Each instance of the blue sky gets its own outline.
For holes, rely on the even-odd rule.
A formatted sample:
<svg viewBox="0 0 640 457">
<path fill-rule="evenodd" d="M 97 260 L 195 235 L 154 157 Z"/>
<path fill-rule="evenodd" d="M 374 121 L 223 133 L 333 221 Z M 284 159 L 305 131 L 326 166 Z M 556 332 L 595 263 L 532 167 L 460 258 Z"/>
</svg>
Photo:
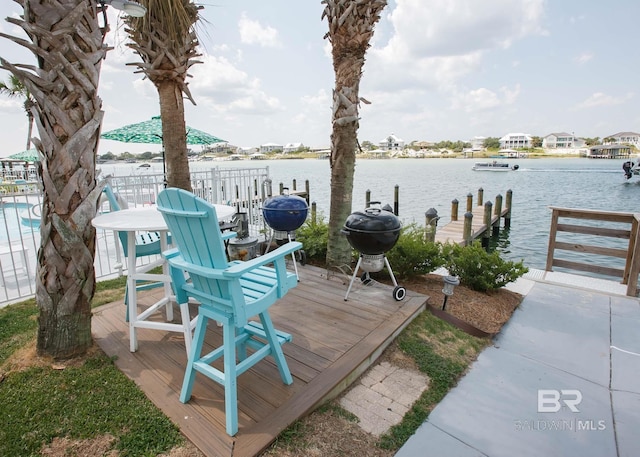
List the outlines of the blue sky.
<svg viewBox="0 0 640 457">
<path fill-rule="evenodd" d="M 637 0 L 552 0 L 389 0 L 366 57 L 360 95 L 372 103 L 361 105 L 359 139 L 376 143 L 392 132 L 405 141 L 468 140 L 474 136 L 499 137 L 512 131 L 541 136 L 556 132 L 572 132 L 581 137 L 603 137 L 622 131 L 640 131 L 639 95 L 640 75 L 638 56 L 640 4 Z M 331 130 L 331 98 L 334 76 L 328 40 L 323 39 L 328 27 L 321 18 L 323 7 L 319 0 L 217 0 L 203 4 L 205 21 L 200 28 L 203 64 L 192 66 L 190 85 L 197 107 L 185 100 L 187 124 L 244 147 L 269 143 L 301 143 L 314 147 L 328 147 Z M 127 40 L 115 10 L 108 13 L 112 30 L 105 41 L 114 47 L 103 64 L 100 88 L 105 113 L 103 132 L 159 114 L 156 89 L 124 64 L 140 60 L 123 44 Z M 2 157 L 25 148 L 26 119 L 17 100 L 0 97 Z M 33 57 L 5 39 L 0 39 L 0 55 L 12 62 L 33 63 Z M 102 139 L 98 153 L 155 150 L 156 146 L 123 144 Z M 13 1 L 0 3 L 0 18 L 18 14 L 21 8 Z M 11 25 L 2 20 L 0 30 L 6 33 L 18 33 Z M 7 74 L 0 71 L 0 79 L 7 80 Z"/>
</svg>

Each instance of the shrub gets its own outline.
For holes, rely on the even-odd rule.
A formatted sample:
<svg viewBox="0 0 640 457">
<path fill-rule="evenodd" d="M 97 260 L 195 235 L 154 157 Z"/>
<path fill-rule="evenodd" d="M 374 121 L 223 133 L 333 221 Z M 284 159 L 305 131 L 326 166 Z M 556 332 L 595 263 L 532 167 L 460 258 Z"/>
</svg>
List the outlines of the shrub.
<svg viewBox="0 0 640 457">
<path fill-rule="evenodd" d="M 474 290 L 483 292 L 500 288 L 522 276 L 528 272 L 528 268 L 524 266 L 522 261 L 518 262 L 506 261 L 502 259 L 497 251 L 490 253 L 484 250 L 478 241 L 469 246 L 462 246 L 455 244 L 447 244 L 443 250 L 446 261 L 445 266 L 451 275 L 458 276 L 461 283 Z"/>
<path fill-rule="evenodd" d="M 402 228 L 398 242 L 392 249 L 385 254 L 388 259 L 395 276 L 403 279 L 407 279 L 432 272 L 444 265 L 444 258 L 442 254 L 442 244 L 425 241 L 423 228 L 414 223 Z"/>
<path fill-rule="evenodd" d="M 318 217 L 314 223 L 310 218 L 299 228 L 296 231 L 296 241 L 300 241 L 303 245 L 306 256 L 308 260 L 314 260 L 324 262 L 326 258 L 328 238 L 328 224 L 324 222 L 324 217 Z"/>
</svg>

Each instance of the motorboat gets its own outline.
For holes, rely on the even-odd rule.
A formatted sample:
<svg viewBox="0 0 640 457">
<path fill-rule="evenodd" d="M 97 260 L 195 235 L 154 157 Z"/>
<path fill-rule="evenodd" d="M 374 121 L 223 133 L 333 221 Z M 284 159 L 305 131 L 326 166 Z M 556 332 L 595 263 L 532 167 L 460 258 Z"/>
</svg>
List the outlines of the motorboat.
<svg viewBox="0 0 640 457">
<path fill-rule="evenodd" d="M 495 160 L 490 162 L 476 162 L 472 168 L 475 171 L 490 171 L 499 172 L 514 171 L 519 169 L 519 166 L 517 164 L 513 165 L 510 165 L 506 162 L 500 162 Z"/>
</svg>

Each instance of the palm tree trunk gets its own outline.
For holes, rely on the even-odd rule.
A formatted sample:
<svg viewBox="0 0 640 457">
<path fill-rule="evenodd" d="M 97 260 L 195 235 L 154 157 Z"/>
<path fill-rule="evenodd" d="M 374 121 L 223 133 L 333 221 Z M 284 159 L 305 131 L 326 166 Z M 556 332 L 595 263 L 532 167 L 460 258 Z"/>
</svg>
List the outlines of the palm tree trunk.
<svg viewBox="0 0 640 457">
<path fill-rule="evenodd" d="M 335 77 L 335 88 L 333 94 L 333 125 L 331 139 L 331 190 L 328 240 L 326 262 L 329 268 L 350 265 L 352 260 L 352 250 L 346 239 L 341 233 L 342 226 L 351 212 L 356 149 L 357 145 L 359 91 L 359 85 L 365 60 L 364 57 L 373 33 L 374 25 L 378 22 L 380 15 L 386 4 L 386 0 L 362 0 L 357 2 L 350 0 L 323 1 L 326 5 L 323 15 L 327 17 L 329 28 L 328 36 L 332 44 L 332 52 Z"/>
<path fill-rule="evenodd" d="M 184 104 L 181 90 L 175 80 L 168 80 L 157 84 L 162 122 L 163 141 L 166 171 L 166 182 L 169 187 L 177 187 L 188 191 L 192 191 L 188 161 L 188 157 L 186 137 L 186 124 L 184 118 Z"/>
<path fill-rule="evenodd" d="M 27 114 L 28 120 L 28 129 L 26 147 L 27 152 L 31 147 L 31 140 L 34 121 L 34 117 L 30 110 Z"/>
<path fill-rule="evenodd" d="M 84 354 L 91 345 L 91 303 L 95 290 L 94 258 L 96 233 L 90 221 L 95 217 L 100 190 L 95 181 L 95 159 L 103 113 L 97 92 L 101 63 L 107 51 L 97 17 L 98 3 L 81 0 L 67 0 L 60 2 L 45 0 L 31 0 L 23 2 L 25 16 L 6 20 L 26 30 L 33 43 L 4 34 L 0 35 L 26 47 L 35 54 L 39 66 L 14 65 L 0 58 L 0 67 L 13 73 L 25 84 L 35 101 L 35 121 L 40 138 L 33 142 L 43 154 L 42 178 L 44 191 L 41 228 L 41 240 L 36 277 L 36 299 L 39 309 L 37 352 L 60 360 Z"/>
</svg>

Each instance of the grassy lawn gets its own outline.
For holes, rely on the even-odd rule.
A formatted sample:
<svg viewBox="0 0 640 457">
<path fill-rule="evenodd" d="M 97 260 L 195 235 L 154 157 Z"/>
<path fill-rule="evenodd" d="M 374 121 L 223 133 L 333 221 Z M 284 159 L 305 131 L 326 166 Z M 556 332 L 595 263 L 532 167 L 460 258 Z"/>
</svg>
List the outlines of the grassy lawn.
<svg viewBox="0 0 640 457">
<path fill-rule="evenodd" d="M 116 368 L 112 360 L 97 349 L 81 360 L 63 365 L 48 363 L 28 363 L 36 360 L 34 353 L 38 311 L 34 299 L 0 309 L 0 456 L 21 456 L 40 455 L 42 447 L 50 444 L 56 437 L 77 440 L 110 437 L 109 448 L 127 456 L 156 456 L 185 443 L 177 427 L 145 397 L 135 384 Z M 428 375 L 431 381 L 428 388 L 400 423 L 373 444 L 378 449 L 397 450 L 424 421 L 432 409 L 456 383 L 468 366 L 490 341 L 471 337 L 425 311 L 394 341 L 393 350 L 400 351 L 413 360 L 417 368 Z M 264 455 L 305 455 L 316 428 L 308 422 L 328 414 L 341 416 L 345 420 L 354 420 L 348 413 L 342 414 L 335 401 L 294 424 L 279 437 Z M 124 293 L 125 278 L 100 283 L 92 306 L 97 306 L 121 299 Z M 357 455 L 344 451 L 343 456 Z"/>
<path fill-rule="evenodd" d="M 144 396 L 135 384 L 116 368 L 112 360 L 97 349 L 83 360 L 64 365 L 35 363 L 31 366 L 24 361 L 34 349 L 38 312 L 34 299 L 0 309 L 0 456 L 39 456 L 42 446 L 51 443 L 54 437 L 67 437 L 73 439 L 92 439 L 104 436 L 113 436 L 111 447 L 128 456 L 156 456 L 182 444 L 184 440 L 178 428 Z M 124 293 L 124 278 L 100 283 L 93 304 L 95 306 L 121 299 Z"/>
</svg>

